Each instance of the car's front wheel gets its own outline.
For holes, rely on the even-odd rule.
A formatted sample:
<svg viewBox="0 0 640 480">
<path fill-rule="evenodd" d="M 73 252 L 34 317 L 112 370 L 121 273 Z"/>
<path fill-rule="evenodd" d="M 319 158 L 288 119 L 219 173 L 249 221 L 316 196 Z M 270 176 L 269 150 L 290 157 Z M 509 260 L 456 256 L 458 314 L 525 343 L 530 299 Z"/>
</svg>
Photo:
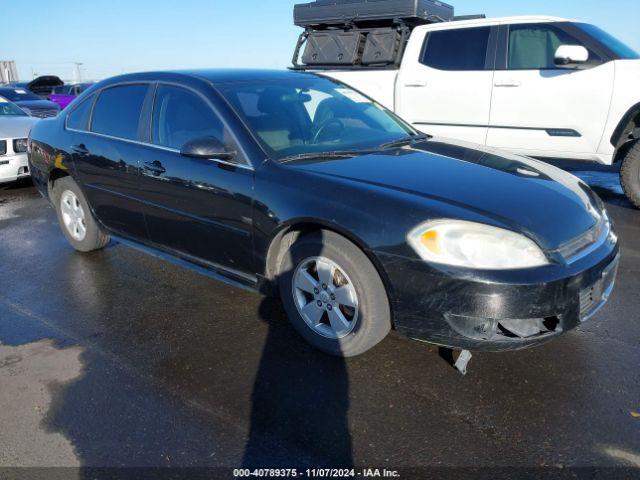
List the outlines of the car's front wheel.
<svg viewBox="0 0 640 480">
<path fill-rule="evenodd" d="M 387 292 L 377 270 L 361 249 L 345 238 L 331 231 L 322 231 L 299 236 L 283 256 L 280 265 L 278 281 L 282 300 L 288 316 L 296 330 L 313 346 L 332 355 L 348 357 L 359 355 L 374 347 L 386 337 L 391 327 L 390 308 Z"/>
<path fill-rule="evenodd" d="M 622 162 L 620 174 L 622 187 L 627 197 L 635 206 L 635 207 L 640 209 L 640 141 L 636 141 L 628 151 Z"/>
<path fill-rule="evenodd" d="M 52 191 L 53 200 L 56 210 L 59 223 L 65 237 L 75 250 L 82 252 L 89 252 L 103 248 L 109 243 L 110 239 L 102 230 L 94 218 L 84 195 L 79 187 L 71 177 L 64 177 L 59 179 L 54 183 Z"/>
</svg>

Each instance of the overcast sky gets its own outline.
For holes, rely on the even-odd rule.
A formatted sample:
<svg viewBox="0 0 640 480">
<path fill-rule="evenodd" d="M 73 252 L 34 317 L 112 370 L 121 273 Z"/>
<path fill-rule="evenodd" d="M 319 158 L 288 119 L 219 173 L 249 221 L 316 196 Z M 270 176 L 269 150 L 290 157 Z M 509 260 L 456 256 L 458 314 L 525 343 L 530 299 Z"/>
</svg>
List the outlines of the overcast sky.
<svg viewBox="0 0 640 480">
<path fill-rule="evenodd" d="M 54 74 L 70 80 L 74 78 L 75 62 L 82 62 L 83 78 L 99 79 L 121 73 L 146 70 L 214 67 L 258 67 L 283 68 L 288 67 L 299 30 L 292 23 L 293 0 L 185 0 L 181 2 L 160 0 L 66 0 L 54 2 L 47 0 L 3 0 L 1 9 L 3 21 L 0 30 L 0 60 L 16 60 L 21 79 L 28 80 L 35 75 Z M 491 0 L 483 1 L 461 0 L 454 3 L 457 14 L 485 13 L 489 16 L 543 14 L 574 18 L 598 24 L 640 52 L 640 0 Z"/>
</svg>

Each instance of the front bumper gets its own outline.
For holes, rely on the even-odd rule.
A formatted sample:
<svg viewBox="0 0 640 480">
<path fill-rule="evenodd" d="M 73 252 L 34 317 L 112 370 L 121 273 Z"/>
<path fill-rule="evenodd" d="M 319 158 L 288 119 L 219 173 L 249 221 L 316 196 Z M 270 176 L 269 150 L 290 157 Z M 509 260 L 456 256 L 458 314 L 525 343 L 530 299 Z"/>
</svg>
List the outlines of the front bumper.
<svg viewBox="0 0 640 480">
<path fill-rule="evenodd" d="M 21 178 L 28 177 L 30 176 L 27 155 L 25 152 L 20 154 L 4 155 L 0 157 L 0 183 L 6 183 L 15 181 Z"/>
<path fill-rule="evenodd" d="M 390 286 L 392 308 L 395 326 L 399 333 L 410 338 L 448 347 L 480 351 L 495 351 L 516 350 L 538 345 L 569 331 L 591 318 L 606 302 L 613 289 L 619 261 L 619 249 L 614 237 L 587 256 L 569 265 L 551 265 L 531 270 L 486 272 L 472 272 L 459 269 L 434 267 L 422 261 L 376 252 L 387 273 Z"/>
</svg>

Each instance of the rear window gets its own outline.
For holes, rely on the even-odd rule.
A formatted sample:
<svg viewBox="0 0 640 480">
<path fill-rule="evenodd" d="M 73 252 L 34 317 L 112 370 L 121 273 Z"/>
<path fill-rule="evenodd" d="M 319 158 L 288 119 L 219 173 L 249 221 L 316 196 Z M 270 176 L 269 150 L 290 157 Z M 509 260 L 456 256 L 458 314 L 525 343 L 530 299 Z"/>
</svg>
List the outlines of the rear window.
<svg viewBox="0 0 640 480">
<path fill-rule="evenodd" d="M 96 102 L 93 113 L 92 126 L 91 130 L 96 133 L 132 140 L 137 138 L 141 112 L 148 89 L 148 85 L 128 85 L 108 88 L 102 92 Z"/>
<path fill-rule="evenodd" d="M 430 32 L 427 36 L 421 63 L 430 67 L 441 70 L 454 71 L 481 71 L 486 69 L 486 61 L 490 32 L 490 27 L 446 30 Z"/>
</svg>

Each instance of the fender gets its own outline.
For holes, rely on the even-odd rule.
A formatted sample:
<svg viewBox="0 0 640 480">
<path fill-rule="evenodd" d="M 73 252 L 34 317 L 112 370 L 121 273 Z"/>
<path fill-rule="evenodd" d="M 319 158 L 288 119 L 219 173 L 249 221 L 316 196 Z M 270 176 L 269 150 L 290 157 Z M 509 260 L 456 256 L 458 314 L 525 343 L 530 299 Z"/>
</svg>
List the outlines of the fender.
<svg viewBox="0 0 640 480">
<path fill-rule="evenodd" d="M 629 109 L 621 119 L 612 136 L 611 143 L 617 150 L 629 140 L 629 136 L 636 139 L 640 138 L 636 130 L 640 125 L 636 121 L 640 116 L 640 103 L 637 103 Z"/>
</svg>

